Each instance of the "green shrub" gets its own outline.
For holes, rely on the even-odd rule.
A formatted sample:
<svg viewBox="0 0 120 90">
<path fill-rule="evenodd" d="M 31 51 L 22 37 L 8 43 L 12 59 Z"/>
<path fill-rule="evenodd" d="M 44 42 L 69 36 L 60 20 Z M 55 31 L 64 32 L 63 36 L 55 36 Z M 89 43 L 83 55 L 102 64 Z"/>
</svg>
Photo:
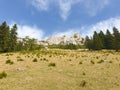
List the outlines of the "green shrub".
<svg viewBox="0 0 120 90">
<path fill-rule="evenodd" d="M 49 65 L 47 66 L 51 67 L 55 67 L 57 65 L 54 63 L 49 63 Z"/>
<path fill-rule="evenodd" d="M 37 62 L 37 58 L 35 58 L 34 57 L 33 62 Z"/>
<path fill-rule="evenodd" d="M 9 59 L 6 61 L 6 64 L 10 64 L 11 65 L 15 63 Z"/>
<path fill-rule="evenodd" d="M 8 77 L 7 76 L 7 74 L 4 70 L 1 74 L 0 72 L 0 79 Z"/>
</svg>

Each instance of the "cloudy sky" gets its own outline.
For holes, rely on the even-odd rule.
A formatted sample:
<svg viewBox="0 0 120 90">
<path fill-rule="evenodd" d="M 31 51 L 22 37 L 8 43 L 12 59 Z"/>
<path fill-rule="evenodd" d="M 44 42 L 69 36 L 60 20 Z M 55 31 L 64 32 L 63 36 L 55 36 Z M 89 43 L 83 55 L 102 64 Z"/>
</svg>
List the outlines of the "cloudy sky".
<svg viewBox="0 0 120 90">
<path fill-rule="evenodd" d="M 52 35 L 60 36 L 65 34 L 69 36 L 73 35 L 73 33 L 78 32 L 81 36 L 92 35 L 95 30 L 97 31 L 102 30 L 105 32 L 106 29 L 110 29 L 112 32 L 112 27 L 116 26 L 120 31 L 120 0 L 0 0 L 0 25 L 3 21 L 7 21 L 8 24 L 11 25 L 15 23 L 18 25 L 18 36 L 21 37 L 29 36 L 32 37 L 39 39 L 39 40 L 44 39 Z"/>
</svg>

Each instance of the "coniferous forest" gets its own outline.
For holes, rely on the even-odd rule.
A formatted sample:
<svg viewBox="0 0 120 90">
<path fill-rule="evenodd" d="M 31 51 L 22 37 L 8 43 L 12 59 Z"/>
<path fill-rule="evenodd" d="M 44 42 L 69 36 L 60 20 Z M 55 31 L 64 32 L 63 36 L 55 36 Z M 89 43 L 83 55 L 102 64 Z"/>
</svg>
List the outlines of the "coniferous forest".
<svg viewBox="0 0 120 90">
<path fill-rule="evenodd" d="M 119 30 L 115 27 L 113 27 L 113 33 L 112 33 L 108 30 L 106 30 L 106 33 L 103 33 L 102 29 L 98 34 L 95 30 L 93 36 L 91 37 L 86 36 L 86 40 L 85 44 L 86 48 L 88 48 L 90 50 L 103 50 L 101 49 L 114 50 L 119 51 L 120 49 L 120 34 Z"/>
<path fill-rule="evenodd" d="M 36 39 L 33 39 L 32 37 L 32 39 L 27 36 L 26 37 L 22 39 L 22 41 L 18 39 L 17 29 L 17 25 L 15 23 L 10 29 L 10 25 L 9 27 L 6 22 L 3 22 L 0 26 L 0 52 L 11 52 L 16 51 L 29 50 L 33 50 L 41 48 L 41 46 L 36 44 Z"/>
</svg>

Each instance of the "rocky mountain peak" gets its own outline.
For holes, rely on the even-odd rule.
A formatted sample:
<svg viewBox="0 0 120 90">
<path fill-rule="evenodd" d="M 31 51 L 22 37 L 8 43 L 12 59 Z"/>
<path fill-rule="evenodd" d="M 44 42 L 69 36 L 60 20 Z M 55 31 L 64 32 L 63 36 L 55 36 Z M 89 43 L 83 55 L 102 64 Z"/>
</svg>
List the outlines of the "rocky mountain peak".
<svg viewBox="0 0 120 90">
<path fill-rule="evenodd" d="M 48 45 L 50 45 L 57 44 L 55 45 L 62 44 L 70 44 L 71 43 L 76 45 L 79 44 L 79 45 L 83 44 L 83 40 L 82 42 L 83 38 L 81 37 L 80 37 L 79 33 L 75 33 L 74 32 L 73 37 L 67 37 L 66 35 L 60 36 L 62 37 L 58 37 L 54 35 L 53 35 L 46 40 L 46 43 L 47 41 Z"/>
</svg>

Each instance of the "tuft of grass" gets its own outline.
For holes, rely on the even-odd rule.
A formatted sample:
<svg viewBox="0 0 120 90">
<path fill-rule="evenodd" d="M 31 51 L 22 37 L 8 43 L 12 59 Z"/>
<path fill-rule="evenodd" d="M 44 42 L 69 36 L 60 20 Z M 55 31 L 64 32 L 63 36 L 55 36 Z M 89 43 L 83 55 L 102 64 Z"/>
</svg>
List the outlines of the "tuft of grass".
<svg viewBox="0 0 120 90">
<path fill-rule="evenodd" d="M 44 61 L 48 61 L 47 62 L 49 61 L 45 58 L 41 59 Z"/>
<path fill-rule="evenodd" d="M 114 63 L 111 61 L 109 61 L 109 63 Z"/>
<path fill-rule="evenodd" d="M 19 58 L 18 57 L 17 61 L 25 61 L 23 59 Z"/>
<path fill-rule="evenodd" d="M 55 67 L 56 65 L 57 64 L 52 62 L 47 65 L 50 67 Z"/>
<path fill-rule="evenodd" d="M 95 64 L 95 62 L 93 60 L 89 61 L 93 64 Z"/>
<path fill-rule="evenodd" d="M 19 56 L 15 57 L 18 58 L 22 58 Z"/>
<path fill-rule="evenodd" d="M 96 63 L 103 63 L 104 61 L 105 60 L 101 60 Z"/>
<path fill-rule="evenodd" d="M 0 72 L 0 79 L 6 78 L 7 76 L 7 74 L 4 70 L 1 74 Z"/>
<path fill-rule="evenodd" d="M 5 56 L 9 56 L 8 52 Z"/>
<path fill-rule="evenodd" d="M 34 57 L 33 62 L 37 62 L 38 61 L 36 57 L 35 59 Z"/>
<path fill-rule="evenodd" d="M 15 63 L 9 59 L 6 61 L 6 64 L 10 64 L 11 65 Z"/>
<path fill-rule="evenodd" d="M 81 60 L 79 63 L 79 64 L 83 64 Z"/>
<path fill-rule="evenodd" d="M 49 57 L 52 57 L 52 55 L 49 55 Z"/>
<path fill-rule="evenodd" d="M 97 59 L 99 59 L 98 55 L 96 58 Z"/>
<path fill-rule="evenodd" d="M 86 75 L 86 73 L 84 72 L 81 74 Z"/>
<path fill-rule="evenodd" d="M 80 84 L 81 87 L 85 87 L 87 83 L 85 80 L 82 80 Z"/>
</svg>

